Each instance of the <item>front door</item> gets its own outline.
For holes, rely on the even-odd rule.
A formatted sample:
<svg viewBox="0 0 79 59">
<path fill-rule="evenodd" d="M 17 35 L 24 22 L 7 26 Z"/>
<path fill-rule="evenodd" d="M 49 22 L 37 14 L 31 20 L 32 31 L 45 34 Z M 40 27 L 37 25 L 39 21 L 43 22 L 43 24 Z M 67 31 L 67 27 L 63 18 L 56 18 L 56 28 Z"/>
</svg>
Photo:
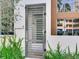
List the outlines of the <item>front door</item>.
<svg viewBox="0 0 79 59">
<path fill-rule="evenodd" d="M 43 56 L 45 47 L 46 33 L 45 35 L 46 29 L 46 14 L 45 16 L 46 12 L 45 9 L 46 11 L 45 4 L 39 4 L 37 5 L 32 5 L 26 6 L 26 56 L 29 57 L 37 58 L 35 57 L 39 58 L 43 58 Z"/>
</svg>

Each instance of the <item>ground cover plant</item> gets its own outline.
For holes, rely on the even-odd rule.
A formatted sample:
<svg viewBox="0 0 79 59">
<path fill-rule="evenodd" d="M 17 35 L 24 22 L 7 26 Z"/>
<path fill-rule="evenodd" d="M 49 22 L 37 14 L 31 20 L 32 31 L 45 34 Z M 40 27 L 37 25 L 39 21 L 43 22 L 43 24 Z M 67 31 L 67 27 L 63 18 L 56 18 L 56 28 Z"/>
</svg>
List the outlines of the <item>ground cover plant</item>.
<svg viewBox="0 0 79 59">
<path fill-rule="evenodd" d="M 21 46 L 22 42 L 22 39 L 18 39 L 17 41 L 16 36 L 10 37 L 5 36 L 0 40 L 2 40 L 0 44 L 0 59 L 24 59 L 23 55 L 22 54 L 22 50 Z"/>
<path fill-rule="evenodd" d="M 75 52 L 72 53 L 70 50 L 70 49 L 69 45 L 66 52 L 66 48 L 65 50 L 61 50 L 61 47 L 59 43 L 58 42 L 56 50 L 53 50 L 48 43 L 49 49 L 49 50 L 45 52 L 44 56 L 45 58 L 46 59 L 79 59 L 79 52 L 77 47 L 77 43 L 76 45 Z"/>
</svg>

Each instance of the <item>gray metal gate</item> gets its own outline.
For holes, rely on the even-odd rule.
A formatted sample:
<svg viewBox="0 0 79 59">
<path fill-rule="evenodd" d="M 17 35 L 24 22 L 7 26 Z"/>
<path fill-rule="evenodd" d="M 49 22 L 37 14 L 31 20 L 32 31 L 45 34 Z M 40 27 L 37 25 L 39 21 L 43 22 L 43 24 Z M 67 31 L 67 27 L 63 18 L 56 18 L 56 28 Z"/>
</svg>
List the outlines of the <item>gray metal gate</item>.
<svg viewBox="0 0 79 59">
<path fill-rule="evenodd" d="M 46 9 L 45 4 L 40 4 L 36 5 L 30 5 L 26 6 L 26 55 L 27 57 L 31 57 L 35 58 L 35 57 L 39 58 L 43 58 L 44 49 L 45 45 L 46 35 L 45 33 L 46 29 L 46 14 L 45 16 L 46 12 Z"/>
</svg>

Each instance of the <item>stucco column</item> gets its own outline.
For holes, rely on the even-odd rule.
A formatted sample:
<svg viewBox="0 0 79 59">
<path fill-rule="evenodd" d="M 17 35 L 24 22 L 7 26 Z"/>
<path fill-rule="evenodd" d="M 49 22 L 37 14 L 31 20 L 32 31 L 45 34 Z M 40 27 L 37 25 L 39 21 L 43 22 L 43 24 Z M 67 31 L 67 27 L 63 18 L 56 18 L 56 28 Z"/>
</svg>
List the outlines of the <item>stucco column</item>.
<svg viewBox="0 0 79 59">
<path fill-rule="evenodd" d="M 1 1 L 0 3 L 0 35 L 1 33 Z"/>
</svg>

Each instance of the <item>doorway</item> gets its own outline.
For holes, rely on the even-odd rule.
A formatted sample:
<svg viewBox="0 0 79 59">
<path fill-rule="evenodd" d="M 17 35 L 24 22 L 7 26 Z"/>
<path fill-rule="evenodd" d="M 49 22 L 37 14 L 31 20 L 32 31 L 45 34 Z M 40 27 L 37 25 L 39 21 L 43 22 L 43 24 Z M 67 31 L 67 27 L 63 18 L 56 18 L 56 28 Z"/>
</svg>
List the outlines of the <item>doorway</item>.
<svg viewBox="0 0 79 59">
<path fill-rule="evenodd" d="M 36 58 L 40 58 L 43 59 L 44 50 L 46 47 L 45 48 L 46 36 L 46 5 L 44 4 L 37 4 L 33 5 L 26 5 L 25 11 L 26 11 L 25 15 L 26 13 L 26 23 L 25 21 L 26 25 L 25 23 L 26 27 L 26 47 L 25 45 L 26 54 L 25 52 L 26 57 Z"/>
</svg>

